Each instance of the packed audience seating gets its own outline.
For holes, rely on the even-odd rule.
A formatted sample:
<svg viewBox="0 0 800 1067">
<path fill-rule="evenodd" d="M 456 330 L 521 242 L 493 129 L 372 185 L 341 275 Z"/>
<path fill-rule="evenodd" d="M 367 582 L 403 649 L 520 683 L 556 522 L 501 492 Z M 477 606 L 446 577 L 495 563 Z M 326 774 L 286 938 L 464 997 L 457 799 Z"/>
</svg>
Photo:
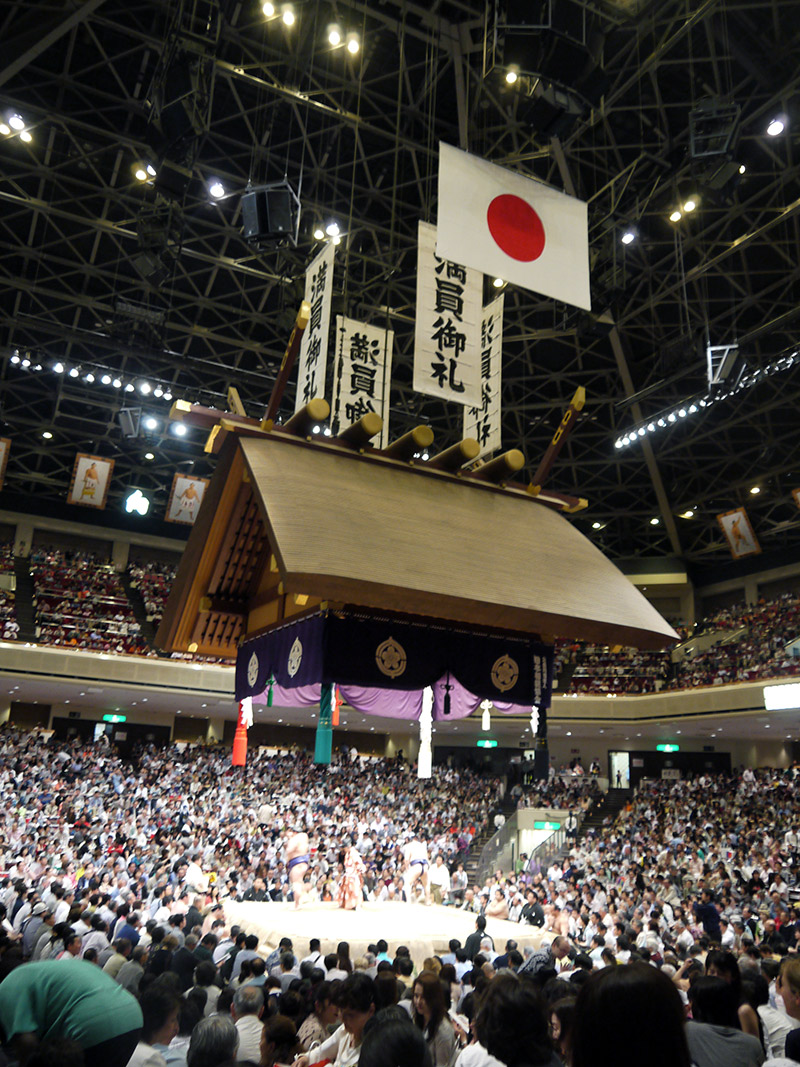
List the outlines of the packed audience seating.
<svg viewBox="0 0 800 1067">
<path fill-rule="evenodd" d="M 131 586 L 138 590 L 144 604 L 147 620 L 157 627 L 161 620 L 168 597 L 178 569 L 174 564 L 153 562 L 132 562 L 128 568 Z"/>
<path fill-rule="evenodd" d="M 13 590 L 0 587 L 0 639 L 8 641 L 18 639 L 19 627 L 16 616 L 16 605 L 15 594 Z M 0 576 L 14 575 L 14 567 L 13 544 L 8 542 L 0 542 Z"/>
<path fill-rule="evenodd" d="M 800 768 L 642 783 L 614 824 L 591 831 L 545 871 L 525 866 L 495 875 L 449 902 L 474 917 L 474 933 L 439 956 L 419 960 L 391 940 L 391 914 L 405 906 L 400 845 L 424 825 L 431 857 L 441 850 L 453 868 L 469 835 L 484 824 L 497 798 L 497 783 L 441 768 L 425 783 L 403 762 L 343 760 L 324 770 L 302 753 L 255 755 L 245 773 L 220 749 L 146 750 L 126 765 L 104 744 L 66 743 L 6 728 L 0 732 L 0 924 L 0 1024 L 7 1054 L 28 1067 L 46 1064 L 129 1067 L 309 1064 L 328 1061 L 341 1067 L 452 1067 L 587 1067 L 652 1063 L 659 1067 L 760 1066 L 769 1055 L 800 1063 L 800 893 L 796 817 Z M 266 908 L 291 896 L 285 853 L 287 814 L 310 834 L 311 854 L 304 890 L 322 902 L 340 873 L 341 850 L 354 841 L 370 873 L 362 893 L 370 900 L 396 886 L 386 910 L 388 936 L 351 961 L 347 945 L 324 957 L 316 943 L 264 945 L 246 929 L 228 926 L 222 905 L 227 896 L 262 902 Z M 542 948 L 520 952 L 514 940 L 492 940 L 499 918 L 542 931 Z"/>
<path fill-rule="evenodd" d="M 139 634 L 140 629 L 117 573 L 107 560 L 100 560 L 92 553 L 79 551 L 69 552 L 54 548 L 36 548 L 31 552 L 30 565 L 35 591 L 33 603 L 36 611 L 37 637 L 42 643 L 85 650 L 146 655 L 153 653 Z"/>
<path fill-rule="evenodd" d="M 754 608 L 743 604 L 711 612 L 690 631 L 677 627 L 685 639 L 719 631 L 733 636 L 673 665 L 669 652 L 646 652 L 560 640 L 556 647 L 556 674 L 568 682 L 556 692 L 619 695 L 633 695 L 800 674 L 800 658 L 785 651 L 786 646 L 800 635 L 800 596 L 790 593 L 778 598 L 760 601 Z M 111 565 L 89 553 L 35 548 L 30 559 L 36 589 L 37 637 L 44 643 L 108 652 L 155 655 L 142 636 L 123 588 Z M 177 570 L 174 564 L 134 560 L 129 568 L 130 583 L 141 595 L 148 621 L 158 627 Z M 0 636 L 13 639 L 17 634 L 13 595 L 0 589 Z M 12 545 L 0 545 L 0 573 L 13 572 Z M 175 652 L 171 658 L 192 660 L 205 658 Z"/>
<path fill-rule="evenodd" d="M 715 611 L 699 622 L 690 634 L 685 628 L 679 630 L 684 638 L 697 637 L 715 631 L 743 631 L 729 639 L 672 665 L 670 652 L 643 652 L 633 649 L 615 649 L 576 642 L 561 642 L 557 648 L 557 668 L 563 673 L 567 667 L 572 667 L 568 693 L 603 693 L 632 695 L 657 692 L 663 689 L 683 689 L 799 674 L 800 658 L 785 652 L 785 646 L 800 635 L 800 598 L 794 592 L 771 600 L 761 600 L 754 607 L 743 604 Z"/>
</svg>

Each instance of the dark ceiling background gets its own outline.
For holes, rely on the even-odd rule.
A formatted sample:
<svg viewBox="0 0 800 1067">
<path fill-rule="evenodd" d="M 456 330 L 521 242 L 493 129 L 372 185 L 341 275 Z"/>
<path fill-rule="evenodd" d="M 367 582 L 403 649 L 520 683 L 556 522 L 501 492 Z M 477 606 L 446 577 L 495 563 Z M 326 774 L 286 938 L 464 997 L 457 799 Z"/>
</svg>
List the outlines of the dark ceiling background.
<svg viewBox="0 0 800 1067">
<path fill-rule="evenodd" d="M 254 3 L 200 0 L 77 0 L 70 2 L 0 4 L 0 120 L 20 114 L 33 138 L 0 135 L 0 431 L 13 442 L 0 506 L 66 512 L 65 497 L 76 451 L 92 451 L 117 461 L 105 522 L 117 514 L 129 486 L 154 493 L 156 517 L 163 512 L 175 470 L 211 473 L 197 430 L 180 440 L 166 430 L 167 398 L 125 392 L 124 385 L 145 378 L 164 394 L 219 406 L 235 384 L 250 414 L 262 415 L 303 290 L 304 270 L 319 247 L 313 229 L 332 218 L 341 225 L 334 311 L 390 325 L 396 332 L 390 423 L 393 438 L 422 420 L 432 424 L 440 448 L 460 438 L 462 412 L 411 391 L 417 222 L 436 218 L 437 144 L 442 139 L 570 191 L 589 201 L 593 311 L 590 315 L 512 287 L 506 289 L 502 446 L 522 448 L 532 473 L 577 385 L 587 388 L 587 407 L 554 472 L 551 487 L 588 497 L 591 506 L 573 521 L 617 559 L 668 554 L 684 559 L 695 574 L 729 559 L 715 515 L 745 503 L 765 553 L 778 560 L 800 548 L 800 514 L 790 491 L 800 486 L 800 368 L 792 365 L 625 449 L 614 447 L 620 435 L 706 389 L 706 344 L 735 344 L 749 373 L 795 352 L 799 306 L 797 102 L 800 7 L 795 0 L 507 3 L 500 14 L 534 23 L 526 36 L 495 35 L 495 5 L 476 1 L 295 3 L 292 28 Z M 299 187 L 302 210 L 298 247 L 252 249 L 243 239 L 240 193 L 251 183 L 284 179 Z M 690 142 L 690 115 L 706 98 L 739 110 L 728 153 L 699 159 Z M 172 136 L 170 153 L 189 173 L 177 199 L 136 178 L 135 170 L 158 156 Z M 125 438 L 118 414 L 125 406 L 157 419 L 158 428 Z M 357 33 L 361 47 L 356 57 L 326 43 L 328 24 Z M 673 224 L 667 216 L 692 193 L 699 208 Z M 508 58 L 520 59 L 530 75 L 506 84 Z M 766 124 L 779 113 L 788 124 L 782 136 L 767 137 Z M 194 123 L 177 145 L 169 116 Z M 214 202 L 207 189 L 217 177 L 230 195 Z M 638 239 L 625 247 L 619 237 L 632 224 Z M 293 409 L 293 382 L 282 410 Z M 123 386 L 102 385 L 105 372 Z"/>
</svg>

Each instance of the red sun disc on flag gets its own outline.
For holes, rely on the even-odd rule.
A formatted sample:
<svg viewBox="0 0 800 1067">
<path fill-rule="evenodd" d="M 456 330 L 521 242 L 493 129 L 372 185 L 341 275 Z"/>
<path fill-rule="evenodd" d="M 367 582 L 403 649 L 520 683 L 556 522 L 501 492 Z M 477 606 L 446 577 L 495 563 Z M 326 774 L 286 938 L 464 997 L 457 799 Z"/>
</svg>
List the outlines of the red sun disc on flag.
<svg viewBox="0 0 800 1067">
<path fill-rule="evenodd" d="M 537 212 L 522 198 L 511 194 L 503 194 L 494 198 L 489 205 L 487 212 L 487 223 L 492 237 L 503 252 L 513 259 L 524 262 L 534 261 L 542 255 L 545 245 L 545 232 L 543 224 Z"/>
</svg>

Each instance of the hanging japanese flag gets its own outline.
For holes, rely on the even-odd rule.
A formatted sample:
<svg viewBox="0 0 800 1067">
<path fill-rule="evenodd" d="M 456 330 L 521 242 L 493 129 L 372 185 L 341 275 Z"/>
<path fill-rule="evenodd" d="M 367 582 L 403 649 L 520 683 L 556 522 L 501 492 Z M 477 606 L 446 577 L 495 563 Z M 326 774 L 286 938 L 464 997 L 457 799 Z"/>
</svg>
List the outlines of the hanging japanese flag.
<svg viewBox="0 0 800 1067">
<path fill-rule="evenodd" d="M 586 203 L 548 186 L 440 142 L 440 161 L 438 191 L 437 255 L 501 278 L 510 283 L 590 311 L 588 228 Z"/>
</svg>

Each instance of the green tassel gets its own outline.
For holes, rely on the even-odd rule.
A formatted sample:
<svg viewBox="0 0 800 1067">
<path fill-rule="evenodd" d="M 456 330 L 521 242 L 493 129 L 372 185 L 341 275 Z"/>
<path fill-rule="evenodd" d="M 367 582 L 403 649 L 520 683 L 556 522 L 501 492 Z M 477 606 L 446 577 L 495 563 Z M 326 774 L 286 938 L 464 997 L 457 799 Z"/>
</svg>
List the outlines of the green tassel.
<svg viewBox="0 0 800 1067">
<path fill-rule="evenodd" d="M 273 704 L 273 691 L 274 677 L 270 676 L 267 697 L 267 706 L 272 708 Z"/>
</svg>

